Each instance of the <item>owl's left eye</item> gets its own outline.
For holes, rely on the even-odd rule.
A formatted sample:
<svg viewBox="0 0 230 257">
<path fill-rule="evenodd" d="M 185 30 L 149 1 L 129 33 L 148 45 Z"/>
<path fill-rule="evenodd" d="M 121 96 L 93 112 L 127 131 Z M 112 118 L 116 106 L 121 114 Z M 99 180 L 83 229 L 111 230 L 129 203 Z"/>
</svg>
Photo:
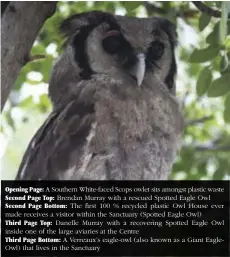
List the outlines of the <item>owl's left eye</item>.
<svg viewBox="0 0 230 257">
<path fill-rule="evenodd" d="M 108 32 L 102 42 L 103 47 L 106 52 L 110 54 L 114 54 L 118 52 L 120 50 L 123 40 L 123 39 L 121 35 L 118 31 L 111 31 L 109 32 Z"/>
<path fill-rule="evenodd" d="M 156 61 L 160 59 L 162 56 L 164 52 L 164 50 L 165 48 L 163 43 L 156 41 L 152 43 L 148 50 L 148 59 L 153 60 L 151 61 Z"/>
</svg>

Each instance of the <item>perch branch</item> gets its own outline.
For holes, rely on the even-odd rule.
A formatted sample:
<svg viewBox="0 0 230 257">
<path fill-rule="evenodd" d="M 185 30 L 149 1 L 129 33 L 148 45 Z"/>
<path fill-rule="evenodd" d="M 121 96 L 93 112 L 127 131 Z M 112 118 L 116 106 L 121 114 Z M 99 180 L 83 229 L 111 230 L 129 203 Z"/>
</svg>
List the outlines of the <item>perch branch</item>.
<svg viewBox="0 0 230 257">
<path fill-rule="evenodd" d="M 204 4 L 203 2 L 199 1 L 192 1 L 192 2 L 196 7 L 198 9 L 202 12 L 208 14 L 206 15 L 212 16 L 218 18 L 222 17 L 221 16 L 221 11 L 217 10 L 214 9 Z M 230 14 L 229 13 L 228 18 L 230 18 Z"/>
</svg>

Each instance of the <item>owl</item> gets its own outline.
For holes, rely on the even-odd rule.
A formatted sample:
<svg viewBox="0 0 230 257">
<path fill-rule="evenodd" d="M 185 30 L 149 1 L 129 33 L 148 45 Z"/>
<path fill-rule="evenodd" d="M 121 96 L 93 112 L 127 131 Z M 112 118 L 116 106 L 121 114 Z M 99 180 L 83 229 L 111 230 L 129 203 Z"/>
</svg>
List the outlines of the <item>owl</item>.
<svg viewBox="0 0 230 257">
<path fill-rule="evenodd" d="M 174 52 L 176 37 L 175 29 L 172 23 L 165 19 L 158 17 L 147 18 L 125 17 L 99 11 L 93 11 L 74 15 L 62 22 L 60 29 L 66 38 L 62 53 L 53 66 L 49 86 L 49 95 L 53 108 L 52 112 L 30 142 L 19 168 L 16 179 L 23 180 L 161 180 L 167 179 L 179 145 L 181 132 L 183 127 L 183 117 L 178 103 L 175 97 L 175 86 L 176 64 Z"/>
</svg>

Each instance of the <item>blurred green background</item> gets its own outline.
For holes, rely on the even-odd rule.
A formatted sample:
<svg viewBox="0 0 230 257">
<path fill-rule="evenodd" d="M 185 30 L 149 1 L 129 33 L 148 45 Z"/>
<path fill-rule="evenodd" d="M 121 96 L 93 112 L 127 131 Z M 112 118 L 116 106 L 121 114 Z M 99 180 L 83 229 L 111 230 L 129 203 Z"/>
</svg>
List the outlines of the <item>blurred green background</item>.
<svg viewBox="0 0 230 257">
<path fill-rule="evenodd" d="M 185 125 L 181 149 L 176 160 L 171 173 L 171 179 L 183 179 L 190 180 L 211 179 L 215 180 L 229 179 L 230 165 L 230 69 L 229 61 L 230 57 L 230 23 L 227 19 L 227 15 L 230 10 L 229 2 L 203 2 L 211 7 L 222 11 L 222 16 L 218 18 L 211 17 L 197 10 L 191 2 L 156 1 L 152 2 L 140 1 L 131 2 L 123 1 L 84 1 L 70 2 L 58 2 L 55 14 L 44 24 L 37 38 L 31 51 L 31 56 L 44 55 L 45 57 L 29 63 L 23 67 L 6 104 L 1 119 L 0 149 L 1 161 L 1 179 L 14 179 L 18 167 L 26 147 L 33 135 L 52 109 L 47 93 L 49 76 L 53 60 L 57 57 L 61 50 L 63 39 L 59 33 L 58 29 L 60 22 L 71 14 L 94 10 L 107 11 L 121 15 L 144 17 L 157 15 L 168 18 L 177 25 L 178 41 L 176 52 L 178 66 L 177 85 L 177 95 L 183 109 L 185 118 Z"/>
</svg>

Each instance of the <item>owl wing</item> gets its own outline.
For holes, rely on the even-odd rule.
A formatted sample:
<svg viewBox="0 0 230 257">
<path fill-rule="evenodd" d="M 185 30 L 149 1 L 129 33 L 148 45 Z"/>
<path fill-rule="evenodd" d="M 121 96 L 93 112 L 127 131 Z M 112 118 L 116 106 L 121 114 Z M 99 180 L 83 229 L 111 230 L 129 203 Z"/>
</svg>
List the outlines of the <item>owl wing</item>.
<svg viewBox="0 0 230 257">
<path fill-rule="evenodd" d="M 26 151 L 18 171 L 16 178 L 16 180 L 38 180 L 61 179 L 67 179 L 70 175 L 69 173 L 74 170 L 81 170 L 89 159 L 93 155 L 87 147 L 87 141 L 92 140 L 92 129 L 94 129 L 94 122 L 95 116 L 93 104 L 80 104 L 76 101 L 72 100 L 65 107 L 65 108 L 53 111 L 32 139 Z"/>
</svg>

